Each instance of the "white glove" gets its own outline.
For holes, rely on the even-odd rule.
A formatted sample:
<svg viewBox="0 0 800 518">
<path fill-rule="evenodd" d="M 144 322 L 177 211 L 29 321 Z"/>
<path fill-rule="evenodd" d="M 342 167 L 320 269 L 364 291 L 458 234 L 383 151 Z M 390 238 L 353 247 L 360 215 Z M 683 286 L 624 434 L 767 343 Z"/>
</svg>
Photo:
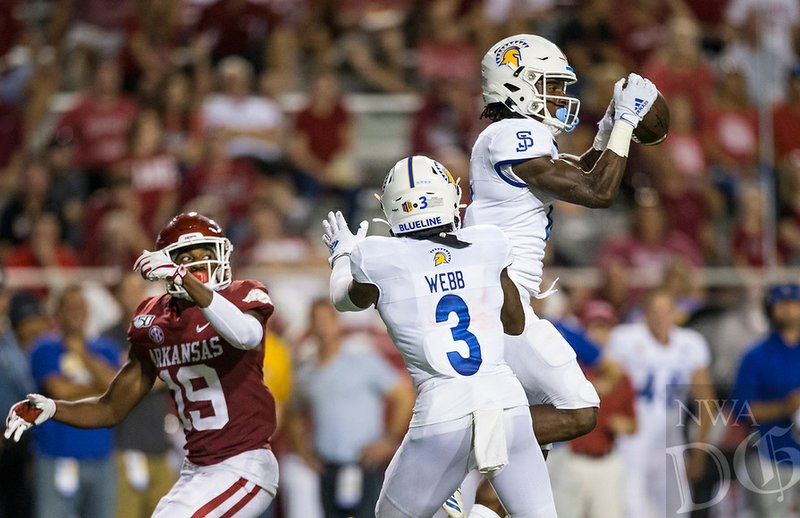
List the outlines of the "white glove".
<svg viewBox="0 0 800 518">
<path fill-rule="evenodd" d="M 606 148 L 610 137 L 614 122 L 614 103 L 613 99 L 609 104 L 603 118 L 598 123 L 598 131 L 594 139 L 593 148 L 599 151 L 604 151 Z"/>
<path fill-rule="evenodd" d="M 322 221 L 324 232 L 322 239 L 327 246 L 330 252 L 329 263 L 331 267 L 336 260 L 351 253 L 356 244 L 366 236 L 369 224 L 366 220 L 361 222 L 356 234 L 352 234 L 345 219 L 340 211 L 334 213 L 329 211 L 327 220 Z"/>
<path fill-rule="evenodd" d="M 150 251 L 144 250 L 133 266 L 133 271 L 139 271 L 143 278 L 150 281 L 163 280 L 167 280 L 172 282 L 177 286 L 182 286 L 183 282 L 183 278 L 187 275 L 188 271 L 184 265 L 176 265 L 166 252 L 160 250 L 156 251 Z"/>
<path fill-rule="evenodd" d="M 632 73 L 627 77 L 627 84 L 623 87 L 625 79 L 621 79 L 615 84 L 613 100 L 615 106 L 614 120 L 623 120 L 635 128 L 652 106 L 657 96 L 657 90 L 655 86 L 651 81 L 636 74 Z"/>
<path fill-rule="evenodd" d="M 23 433 L 32 427 L 41 424 L 51 418 L 56 413 L 56 405 L 53 400 L 38 394 L 28 394 L 26 399 L 15 404 L 10 410 L 6 420 L 6 428 L 3 436 L 7 439 L 13 438 L 14 442 L 18 442 Z"/>
</svg>

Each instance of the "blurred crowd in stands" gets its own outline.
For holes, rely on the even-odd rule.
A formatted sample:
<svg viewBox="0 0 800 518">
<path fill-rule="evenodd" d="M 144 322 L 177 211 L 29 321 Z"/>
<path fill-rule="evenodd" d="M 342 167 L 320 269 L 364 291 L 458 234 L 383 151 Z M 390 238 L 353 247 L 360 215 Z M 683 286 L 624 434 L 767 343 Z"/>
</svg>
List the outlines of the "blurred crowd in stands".
<svg viewBox="0 0 800 518">
<path fill-rule="evenodd" d="M 612 265 L 663 267 L 669 257 L 680 256 L 692 266 L 796 264 L 800 247 L 800 69 L 798 58 L 798 5 L 792 1 L 714 0 L 581 1 L 553 0 L 226 0 L 70 0 L 61 2 L 9 0 L 0 14 L 0 210 L 0 258 L 6 266 L 128 266 L 172 214 L 184 208 L 203 209 L 225 226 L 239 251 L 240 266 L 319 261 L 316 222 L 320 201 L 328 200 L 354 217 L 375 208 L 362 193 L 378 185 L 384 170 L 360 164 L 355 145 L 361 130 L 347 96 L 355 93 L 414 94 L 420 99 L 398 149 L 435 156 L 466 183 L 470 147 L 481 128 L 478 63 L 483 53 L 499 36 L 530 31 L 559 42 L 580 78 L 572 91 L 582 99 L 581 124 L 575 132 L 559 137 L 563 152 L 586 150 L 617 79 L 633 69 L 652 79 L 670 103 L 672 118 L 669 140 L 657 147 L 635 146 L 618 213 L 632 215 L 630 229 L 619 219 L 612 225 L 584 210 L 565 206 L 549 262 L 566 266 Z M 778 224 L 765 229 L 764 211 L 774 211 Z M 285 96 L 300 93 L 302 101 L 289 107 Z"/>
<path fill-rule="evenodd" d="M 696 278 L 697 268 L 719 266 L 762 268 L 800 265 L 800 3 L 789 0 L 4 0 L 0 9 L 0 262 L 6 274 L 0 304 L 5 330 L 1 336 L 26 351 L 62 314 L 48 311 L 47 298 L 64 298 L 46 285 L 24 291 L 15 289 L 15 268 L 111 267 L 126 272 L 143 249 L 151 249 L 158 232 L 175 213 L 194 209 L 219 221 L 235 246 L 235 268 L 316 268 L 324 281 L 327 255 L 319 240 L 319 215 L 341 208 L 351 222 L 377 214 L 373 197 L 387 169 L 400 155 L 365 162 L 359 154 L 358 140 L 379 127 L 397 99 L 413 96 L 413 107 L 404 117 L 406 131 L 393 137 L 403 154 L 425 154 L 441 161 L 467 186 L 470 147 L 482 128 L 479 65 L 483 53 L 498 39 L 518 32 L 538 33 L 561 45 L 580 80 L 569 91 L 582 100 L 579 128 L 557 138 L 562 152 L 580 153 L 589 147 L 616 80 L 635 70 L 653 81 L 670 104 L 671 122 L 668 140 L 656 147 L 633 145 L 621 195 L 612 210 L 597 211 L 558 202 L 546 262 L 552 267 L 597 267 L 599 281 L 594 288 L 576 286 L 549 299 L 545 314 L 578 321 L 584 307 L 600 299 L 608 303 L 608 322 L 632 321 L 641 315 L 642 285 L 661 285 L 673 294 L 684 319 L 709 337 L 715 383 L 731 384 L 741 352 L 768 329 L 759 303 L 765 277 L 708 292 Z M 302 312 L 302 325 L 311 320 L 306 309 L 281 316 L 281 296 L 275 297 L 277 324 L 268 338 L 267 364 L 264 377 L 278 376 L 274 391 L 285 404 L 291 397 L 292 357 L 297 364 L 316 356 L 300 346 L 308 336 L 289 321 Z M 4 409 L 33 386 L 30 377 L 22 376 L 0 392 Z M 9 372 L 28 373 L 30 356 L 12 354 L 2 367 Z M 370 321 L 367 341 L 395 360 L 385 336 L 374 332 Z M 368 123 L 353 101 L 355 94 L 372 95 L 372 116 Z M 0 516 L 28 516 L 22 491 L 17 515 L 0 509 Z M 97 332 L 119 323 L 98 315 Z M 387 373 L 377 386 L 388 392 L 395 380 Z M 130 302 L 119 301 L 118 315 L 130 314 Z M 299 298 L 307 302 L 324 293 L 324 282 L 313 296 Z M 156 454 L 167 450 L 167 441 L 157 440 Z M 306 455 L 296 437 L 287 442 Z M 121 275 L 112 292 L 125 287 Z"/>
</svg>

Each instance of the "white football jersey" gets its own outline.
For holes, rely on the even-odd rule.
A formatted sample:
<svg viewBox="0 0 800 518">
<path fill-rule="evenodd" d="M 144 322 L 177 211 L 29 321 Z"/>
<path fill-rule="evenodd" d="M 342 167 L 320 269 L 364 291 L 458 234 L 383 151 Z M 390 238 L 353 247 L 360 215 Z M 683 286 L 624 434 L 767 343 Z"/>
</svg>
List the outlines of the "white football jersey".
<svg viewBox="0 0 800 518">
<path fill-rule="evenodd" d="M 690 329 L 676 327 L 671 330 L 668 344 L 662 344 L 657 341 L 644 322 L 617 326 L 612 333 L 609 342 L 609 354 L 621 364 L 630 377 L 637 396 L 636 403 L 637 412 L 641 430 L 651 425 L 663 431 L 665 427 L 664 415 L 679 411 L 678 401 L 684 402 L 687 396 L 693 373 L 700 369 L 707 368 L 710 363 L 710 354 L 707 342 L 701 334 Z"/>
<path fill-rule="evenodd" d="M 408 238 L 370 236 L 361 241 L 350 255 L 353 276 L 356 281 L 375 285 L 379 291 L 377 308 L 396 346 L 402 355 L 417 391 L 417 397 L 411 426 L 420 426 L 459 419 L 480 408 L 510 408 L 528 404 L 523 388 L 503 359 L 503 329 L 500 317 L 503 295 L 500 278 L 501 271 L 512 262 L 511 246 L 503 233 L 496 227 L 481 225 L 456 231 L 459 239 L 472 244 L 461 250 L 431 241 Z"/>
<path fill-rule="evenodd" d="M 513 246 L 514 262 L 509 272 L 514 280 L 534 295 L 538 293 L 541 279 L 545 247 L 552 223 L 551 216 L 554 198 L 544 193 L 533 190 L 513 172 L 513 164 L 544 156 L 557 158 L 558 150 L 552 134 L 546 125 L 534 119 L 506 119 L 491 124 L 480 134 L 472 150 L 470 169 L 471 202 L 465 212 L 465 226 L 480 224 L 496 225 L 504 231 Z"/>
</svg>

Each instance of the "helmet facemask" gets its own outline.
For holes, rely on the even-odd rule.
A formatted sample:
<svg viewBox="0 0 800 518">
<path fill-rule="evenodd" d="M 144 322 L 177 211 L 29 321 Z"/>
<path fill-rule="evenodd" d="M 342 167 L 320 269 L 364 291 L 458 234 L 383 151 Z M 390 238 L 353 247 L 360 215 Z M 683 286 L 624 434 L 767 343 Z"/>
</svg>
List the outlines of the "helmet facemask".
<svg viewBox="0 0 800 518">
<path fill-rule="evenodd" d="M 566 87 L 575 82 L 572 78 L 559 75 L 548 75 L 546 71 L 540 73 L 527 67 L 519 74 L 523 81 L 529 85 L 533 93 L 532 99 L 528 106 L 521 111 L 517 109 L 509 108 L 521 115 L 540 118 L 542 122 L 550 126 L 556 130 L 555 134 L 561 131 L 569 132 L 573 131 L 579 122 L 578 114 L 580 106 L 580 99 L 566 95 Z M 563 95 L 548 95 L 548 81 L 564 83 Z M 559 106 L 553 115 L 548 106 L 549 101 Z M 537 85 L 542 85 L 540 89 Z"/>
<path fill-rule="evenodd" d="M 213 258 L 185 263 L 181 263 L 194 276 L 212 291 L 221 291 L 230 285 L 232 278 L 230 259 L 233 247 L 228 238 L 220 237 L 205 236 L 198 233 L 195 238 L 190 235 L 184 236 L 177 242 L 167 246 L 163 249 L 175 263 L 179 255 L 191 249 L 202 248 L 211 252 Z M 190 300 L 189 295 L 182 286 L 178 286 L 171 282 L 167 282 L 167 292 L 173 296 L 181 299 Z"/>
</svg>

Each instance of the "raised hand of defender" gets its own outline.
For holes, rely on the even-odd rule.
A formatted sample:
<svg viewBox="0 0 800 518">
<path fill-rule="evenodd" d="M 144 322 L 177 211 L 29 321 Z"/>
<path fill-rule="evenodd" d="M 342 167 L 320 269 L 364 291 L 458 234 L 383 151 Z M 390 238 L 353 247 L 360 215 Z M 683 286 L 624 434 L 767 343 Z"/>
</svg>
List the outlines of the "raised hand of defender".
<svg viewBox="0 0 800 518">
<path fill-rule="evenodd" d="M 330 251 L 329 264 L 332 266 L 336 259 L 350 254 L 357 243 L 366 236 L 369 224 L 366 220 L 361 222 L 355 236 L 349 229 L 347 222 L 341 212 L 334 213 L 329 211 L 327 219 L 322 221 L 324 233 L 322 239 Z"/>
<path fill-rule="evenodd" d="M 14 442 L 18 442 L 23 433 L 32 427 L 41 424 L 51 418 L 55 413 L 56 409 L 56 405 L 53 400 L 38 394 L 28 394 L 26 399 L 13 405 L 8 414 L 6 421 L 6 425 L 4 436 L 7 440 L 13 437 Z"/>
<path fill-rule="evenodd" d="M 182 286 L 184 278 L 188 272 L 184 265 L 176 265 L 166 252 L 160 250 L 154 251 L 150 251 L 144 250 L 133 266 L 133 271 L 139 271 L 143 278 L 150 281 L 163 280 L 167 280 L 172 282 L 178 286 Z"/>
<path fill-rule="evenodd" d="M 627 79 L 627 84 L 623 85 L 626 80 L 621 78 L 615 85 L 613 99 L 615 107 L 614 120 L 623 120 L 635 128 L 652 106 L 658 94 L 656 87 L 651 81 L 634 73 L 630 73 Z"/>
</svg>

